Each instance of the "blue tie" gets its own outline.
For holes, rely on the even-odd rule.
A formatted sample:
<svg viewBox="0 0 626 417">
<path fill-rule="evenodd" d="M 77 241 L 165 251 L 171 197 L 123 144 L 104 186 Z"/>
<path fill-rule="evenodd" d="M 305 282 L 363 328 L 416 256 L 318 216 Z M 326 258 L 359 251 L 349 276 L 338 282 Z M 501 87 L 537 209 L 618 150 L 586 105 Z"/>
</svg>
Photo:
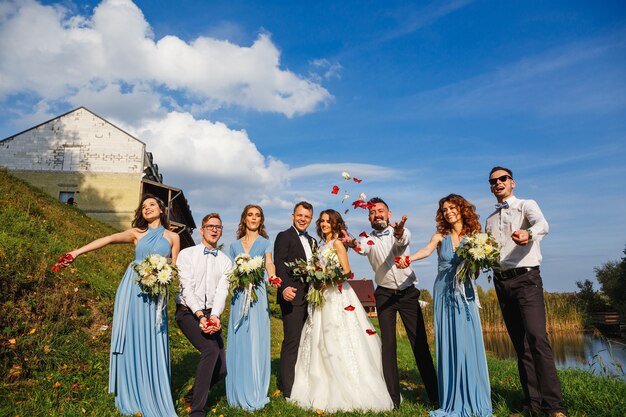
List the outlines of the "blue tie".
<svg viewBox="0 0 626 417">
<path fill-rule="evenodd" d="M 217 249 L 210 249 L 206 247 L 204 247 L 204 255 L 210 254 L 217 257 L 218 251 Z"/>
<path fill-rule="evenodd" d="M 390 230 L 387 230 L 383 231 L 373 231 L 373 233 L 372 234 L 377 237 L 388 236 L 390 234 Z"/>
<path fill-rule="evenodd" d="M 509 205 L 507 201 L 504 202 L 500 204 L 496 204 L 495 207 L 497 209 L 508 209 L 509 207 Z"/>
</svg>

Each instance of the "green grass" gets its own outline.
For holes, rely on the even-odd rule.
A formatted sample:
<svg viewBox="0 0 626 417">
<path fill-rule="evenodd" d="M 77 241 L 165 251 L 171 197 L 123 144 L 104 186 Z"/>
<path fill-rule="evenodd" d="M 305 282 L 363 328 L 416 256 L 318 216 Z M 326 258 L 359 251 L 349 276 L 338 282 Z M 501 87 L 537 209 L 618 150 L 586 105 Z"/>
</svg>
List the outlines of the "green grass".
<svg viewBox="0 0 626 417">
<path fill-rule="evenodd" d="M 64 205 L 0 170 L 0 376 L 0 416 L 14 417 L 51 416 L 119 416 L 112 396 L 107 393 L 110 329 L 114 293 L 126 267 L 133 256 L 133 245 L 111 246 L 79 258 L 72 267 L 56 275 L 49 270 L 56 258 L 67 251 L 114 231 L 110 227 L 84 216 L 81 211 Z M 566 403 L 572 417 L 626 415 L 626 382 L 594 376 L 580 370 L 559 371 Z M 227 407 L 223 383 L 211 392 L 209 416 L 315 416 L 317 412 L 296 407 L 274 396 L 282 329 L 280 320 L 272 316 L 271 325 L 272 376 L 270 386 L 271 403 L 263 410 L 255 413 Z M 400 336 L 398 348 L 399 364 L 404 401 L 399 410 L 386 413 L 334 413 L 335 416 L 376 415 L 403 416 L 427 416 L 429 408 L 424 405 L 425 394 L 406 338 Z M 191 384 L 199 356 L 173 321 L 173 303 L 170 299 L 170 334 L 173 396 L 180 416 L 188 415 L 181 400 Z M 499 416 L 507 416 L 521 407 L 522 395 L 515 362 L 488 358 L 495 413 Z"/>
</svg>

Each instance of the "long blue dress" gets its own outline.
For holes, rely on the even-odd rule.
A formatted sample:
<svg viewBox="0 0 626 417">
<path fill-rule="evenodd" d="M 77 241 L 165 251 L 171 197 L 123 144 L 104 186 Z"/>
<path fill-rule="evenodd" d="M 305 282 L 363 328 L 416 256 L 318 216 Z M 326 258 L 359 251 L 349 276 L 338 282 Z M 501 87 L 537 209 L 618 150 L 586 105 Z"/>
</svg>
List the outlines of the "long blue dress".
<svg viewBox="0 0 626 417">
<path fill-rule="evenodd" d="M 439 388 L 440 409 L 429 413 L 431 417 L 483 417 L 492 416 L 492 407 L 490 393 L 490 385 L 480 319 L 473 288 L 469 282 L 465 284 L 466 300 L 454 288 L 455 272 L 461 259 L 455 254 L 450 235 L 446 235 L 442 240 L 438 258 L 438 274 L 435 281 L 433 294 L 434 310 L 434 321 Z"/>
<path fill-rule="evenodd" d="M 242 290 L 237 290 L 232 298 L 230 310 L 227 339 L 226 360 L 228 372 L 226 378 L 226 392 L 228 405 L 238 407 L 251 411 L 262 409 L 269 401 L 268 393 L 270 378 L 270 317 L 266 285 L 264 281 L 254 288 L 259 299 L 254 302 L 246 312 L 243 305 L 244 299 Z M 266 253 L 271 253 L 271 246 L 269 240 L 259 236 L 253 243 L 248 253 L 250 257 L 262 256 L 265 260 Z M 245 253 L 242 243 L 238 240 L 230 245 L 230 256 L 234 260 L 237 255 Z"/>
<path fill-rule="evenodd" d="M 157 302 L 144 295 L 136 282 L 137 275 L 131 266 L 141 261 L 151 254 L 158 254 L 168 257 L 171 251 L 170 243 L 163 236 L 165 230 L 163 225 L 153 229 L 149 227 L 147 233 L 138 242 L 135 249 L 135 260 L 127 269 L 121 281 L 115 298 L 110 357 L 109 380 L 109 392 L 115 394 L 115 404 L 122 414 L 135 415 L 139 412 L 145 417 L 173 417 L 177 415 L 173 403 L 170 385 L 170 362 L 167 315 L 166 305 L 162 311 L 157 311 Z M 157 314 L 162 314 L 162 323 L 157 327 Z"/>
</svg>

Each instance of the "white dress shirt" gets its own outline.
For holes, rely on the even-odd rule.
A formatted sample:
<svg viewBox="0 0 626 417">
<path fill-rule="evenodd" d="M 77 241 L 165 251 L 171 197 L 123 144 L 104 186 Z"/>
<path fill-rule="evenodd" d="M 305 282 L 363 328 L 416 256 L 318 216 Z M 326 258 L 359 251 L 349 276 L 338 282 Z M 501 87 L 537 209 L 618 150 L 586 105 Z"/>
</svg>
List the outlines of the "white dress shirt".
<svg viewBox="0 0 626 417">
<path fill-rule="evenodd" d="M 538 205 L 534 200 L 525 200 L 511 196 L 505 201 L 509 204 L 509 208 L 498 209 L 486 219 L 486 231 L 492 232 L 495 238 L 500 244 L 500 263 L 503 271 L 519 267 L 532 267 L 540 265 L 542 258 L 540 248 L 540 241 L 549 232 L 549 226 Z M 532 234 L 532 239 L 527 245 L 521 246 L 516 244 L 511 237 L 513 231 L 529 229 Z"/>
<path fill-rule="evenodd" d="M 296 226 L 292 226 L 296 231 L 299 235 L 299 238 L 302 244 L 303 248 L 304 249 L 307 261 L 311 259 L 312 255 L 312 249 L 309 240 L 306 235 L 301 235 L 297 228 L 294 227 Z"/>
<path fill-rule="evenodd" d="M 410 266 L 403 269 L 396 268 L 394 258 L 397 256 L 405 256 L 410 255 L 410 251 L 409 246 L 411 238 L 411 234 L 409 230 L 405 228 L 402 236 L 399 240 L 394 237 L 394 227 L 388 226 L 382 233 L 390 232 L 386 235 L 376 236 L 377 231 L 372 231 L 368 237 L 362 237 L 360 241 L 361 255 L 367 256 L 374 272 L 377 285 L 394 290 L 403 290 L 418 282 L 416 275 Z M 368 244 L 369 241 L 374 244 Z"/>
<path fill-rule="evenodd" d="M 176 262 L 179 269 L 180 290 L 176 298 L 176 303 L 187 306 L 194 313 L 200 310 L 212 309 L 211 314 L 219 317 L 225 308 L 225 301 L 228 294 L 229 281 L 227 275 L 233 267 L 230 258 L 220 250 L 216 256 L 209 254 L 204 254 L 205 245 L 199 244 L 195 246 L 183 249 L 179 254 Z"/>
</svg>

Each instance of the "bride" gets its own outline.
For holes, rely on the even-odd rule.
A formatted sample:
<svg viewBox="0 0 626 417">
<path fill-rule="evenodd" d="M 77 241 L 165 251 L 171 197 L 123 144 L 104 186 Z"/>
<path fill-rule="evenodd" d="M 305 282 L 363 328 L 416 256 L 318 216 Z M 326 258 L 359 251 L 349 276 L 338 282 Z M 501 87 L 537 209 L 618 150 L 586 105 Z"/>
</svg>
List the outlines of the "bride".
<svg viewBox="0 0 626 417">
<path fill-rule="evenodd" d="M 381 342 L 355 293 L 346 281 L 337 286 L 328 286 L 323 290 L 324 302 L 321 307 L 308 306 L 309 314 L 302 333 L 295 371 L 295 378 L 290 400 L 305 408 L 318 409 L 328 412 L 364 410 L 384 411 L 393 409 L 393 404 L 387 390 L 382 371 L 381 354 Z M 337 238 L 342 229 L 347 229 L 341 216 L 337 211 L 330 209 L 321 212 L 317 223 L 317 233 L 324 242 L 320 249 L 320 258 L 324 259 L 327 250 L 335 253 L 346 276 L 350 274 L 350 269 L 346 248 Z"/>
</svg>

